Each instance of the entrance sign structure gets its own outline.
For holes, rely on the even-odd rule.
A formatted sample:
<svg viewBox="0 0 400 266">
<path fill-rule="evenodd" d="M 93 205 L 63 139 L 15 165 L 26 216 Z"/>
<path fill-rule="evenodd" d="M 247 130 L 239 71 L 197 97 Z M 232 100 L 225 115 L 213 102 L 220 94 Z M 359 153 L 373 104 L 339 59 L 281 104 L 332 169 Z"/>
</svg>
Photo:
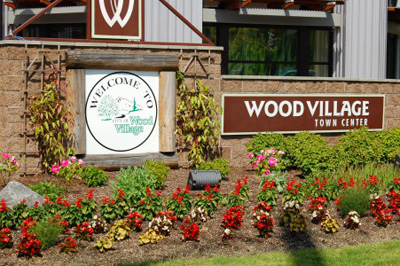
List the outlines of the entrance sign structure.
<svg viewBox="0 0 400 266">
<path fill-rule="evenodd" d="M 175 108 L 176 72 L 178 68 L 178 59 L 177 55 L 159 54 L 134 54 L 87 52 L 76 52 L 72 51 L 67 53 L 67 79 L 72 97 L 73 115 L 75 119 L 74 135 L 77 154 L 83 156 L 87 162 L 107 169 L 116 169 L 134 164 L 142 164 L 147 159 L 161 160 L 170 165 L 177 165 L 178 161 L 175 145 Z"/>
<path fill-rule="evenodd" d="M 322 133 L 339 132 L 346 132 L 352 129 L 359 128 L 365 126 L 372 130 L 382 130 L 384 125 L 385 95 L 373 94 L 375 95 L 361 94 L 354 95 L 348 94 L 299 94 L 295 95 L 285 94 L 252 94 L 247 95 L 243 94 L 234 95 L 224 94 L 222 98 L 224 113 L 222 117 L 222 135 L 249 135 L 270 131 L 281 133 L 296 133 L 302 131 L 309 131 Z"/>
<path fill-rule="evenodd" d="M 137 40 L 142 40 L 143 24 L 143 0 L 99 0 L 91 2 L 91 37 L 94 38 L 120 39 Z"/>
</svg>

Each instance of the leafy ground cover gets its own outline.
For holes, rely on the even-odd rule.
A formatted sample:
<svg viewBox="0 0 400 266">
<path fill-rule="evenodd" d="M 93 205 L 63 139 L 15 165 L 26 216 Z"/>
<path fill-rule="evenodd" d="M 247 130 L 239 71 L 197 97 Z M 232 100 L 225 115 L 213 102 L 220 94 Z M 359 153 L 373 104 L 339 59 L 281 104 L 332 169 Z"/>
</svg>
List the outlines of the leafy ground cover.
<svg viewBox="0 0 400 266">
<path fill-rule="evenodd" d="M 238 179 L 247 176 L 249 200 L 244 207 L 241 227 L 234 231 L 232 238 L 228 240 L 221 240 L 225 229 L 220 226 L 226 211 L 226 207 L 219 207 L 215 212 L 212 219 L 208 221 L 200 228 L 198 242 L 192 241 L 183 242 L 181 225 L 187 225 L 182 221 L 176 221 L 174 226 L 170 230 L 169 236 L 164 236 L 158 244 L 140 246 L 139 240 L 140 232 L 130 232 L 129 238 L 123 241 L 116 241 L 112 249 L 106 252 L 100 253 L 93 245 L 100 239 L 105 237 L 106 233 L 93 235 L 93 241 L 76 240 L 78 253 L 71 254 L 59 253 L 59 247 L 55 246 L 41 252 L 43 257 L 34 257 L 28 261 L 24 258 L 18 258 L 15 253 L 15 245 L 13 248 L 0 250 L 0 264 L 12 265 L 39 264 L 63 265 L 70 264 L 88 264 L 141 263 L 181 258 L 206 258 L 218 256 L 233 256 L 286 251 L 290 254 L 296 250 L 306 248 L 336 248 L 351 245 L 400 239 L 400 232 L 398 223 L 391 223 L 386 227 L 378 227 L 375 223 L 375 218 L 369 215 L 361 220 L 361 225 L 359 229 L 351 230 L 343 228 L 343 220 L 332 201 L 327 207 L 331 216 L 339 221 L 340 226 L 336 234 L 327 234 L 321 230 L 321 225 L 311 223 L 312 215 L 307 209 L 311 200 L 305 200 L 301 212 L 307 222 L 307 230 L 303 232 L 293 232 L 279 225 L 280 221 L 280 216 L 283 212 L 282 194 L 278 197 L 276 206 L 271 212 L 275 224 L 269 238 L 260 238 L 258 230 L 254 228 L 253 209 L 257 202 L 257 195 L 259 191 L 260 179 L 250 167 L 246 169 L 233 167 L 227 181 L 222 181 L 221 192 L 224 197 L 236 192 Z M 77 197 L 84 197 L 89 190 L 83 180 L 73 180 L 67 185 L 56 177 L 37 176 L 29 179 L 19 178 L 19 181 L 27 185 L 34 184 L 45 180 L 58 184 L 67 189 L 65 195 L 68 201 L 75 202 Z M 186 187 L 189 170 L 185 169 L 177 169 L 170 172 L 161 196 L 164 200 L 176 192 L 176 186 Z M 114 191 L 109 185 L 95 187 L 93 193 L 93 199 L 99 203 L 106 197 L 112 198 Z M 287 177 L 288 181 L 295 179 L 295 185 L 305 180 L 299 179 L 300 172 L 296 171 L 290 171 Z M 12 238 L 17 241 L 22 235 L 20 231 L 12 230 Z M 191 191 L 191 195 L 194 200 L 205 191 Z M 143 222 L 143 231 L 148 230 L 148 222 Z M 74 234 L 72 232 L 64 234 L 64 239 Z M 111 182 L 116 180 L 114 173 L 109 178 Z"/>
</svg>

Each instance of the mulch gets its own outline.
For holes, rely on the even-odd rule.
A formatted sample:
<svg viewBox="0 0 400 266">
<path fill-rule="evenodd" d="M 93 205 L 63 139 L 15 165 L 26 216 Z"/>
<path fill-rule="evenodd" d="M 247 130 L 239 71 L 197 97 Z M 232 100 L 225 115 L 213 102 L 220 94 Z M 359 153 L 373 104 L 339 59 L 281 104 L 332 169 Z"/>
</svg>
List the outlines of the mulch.
<svg viewBox="0 0 400 266">
<path fill-rule="evenodd" d="M 303 212 L 307 219 L 308 223 L 306 232 L 294 233 L 279 225 L 280 217 L 283 209 L 280 197 L 277 207 L 272 212 L 275 225 L 271 238 L 263 238 L 258 235 L 257 231 L 252 225 L 252 209 L 255 204 L 260 180 L 251 169 L 233 167 L 232 171 L 227 180 L 222 181 L 221 192 L 226 196 L 234 187 L 237 179 L 249 176 L 250 200 L 245 207 L 245 214 L 242 227 L 239 231 L 235 231 L 232 239 L 223 241 L 221 237 L 224 229 L 220 226 L 225 209 L 222 205 L 212 219 L 206 222 L 201 228 L 199 242 L 182 242 L 181 237 L 180 222 L 175 223 L 170 235 L 162 240 L 158 244 L 139 246 L 139 233 L 135 232 L 131 233 L 129 239 L 115 243 L 114 249 L 104 253 L 100 253 L 93 247 L 95 242 L 103 235 L 95 235 L 95 241 L 91 242 L 83 241 L 78 241 L 78 254 L 71 254 L 59 253 L 59 248 L 55 246 L 43 251 L 41 257 L 37 257 L 27 260 L 16 256 L 15 248 L 21 235 L 20 230 L 12 232 L 15 244 L 13 248 L 0 250 L 0 265 L 20 265 L 31 264 L 45 265 L 88 264 L 107 265 L 119 263 L 137 263 L 161 261 L 178 258 L 193 258 L 202 257 L 243 255 L 281 251 L 290 251 L 307 248 L 334 248 L 365 243 L 372 243 L 400 239 L 400 229 L 397 221 L 386 228 L 379 227 L 374 224 L 374 218 L 370 216 L 362 218 L 360 229 L 352 230 L 343 228 L 343 220 L 333 205 L 328 208 L 333 218 L 339 219 L 341 226 L 338 233 L 328 234 L 322 231 L 319 225 L 311 223 L 311 214 L 305 209 L 310 201 L 304 201 Z M 20 177 L 15 180 L 27 185 L 37 183 L 45 180 L 60 184 L 68 190 L 65 196 L 70 202 L 74 202 L 78 196 L 83 197 L 89 190 L 81 180 L 74 180 L 68 184 L 55 177 L 40 175 L 32 177 Z M 170 172 L 162 194 L 164 198 L 173 194 L 177 186 L 186 187 L 189 169 L 175 169 Z M 112 191 L 110 186 L 115 180 L 115 173 L 110 173 L 110 179 L 108 185 L 102 187 L 94 188 L 94 198 L 99 202 L 105 197 L 112 197 Z M 298 172 L 294 170 L 288 174 L 288 179 L 294 178 L 301 179 Z M 197 197 L 203 191 L 191 191 L 193 198 Z M 142 229 L 147 229 L 147 221 Z"/>
</svg>

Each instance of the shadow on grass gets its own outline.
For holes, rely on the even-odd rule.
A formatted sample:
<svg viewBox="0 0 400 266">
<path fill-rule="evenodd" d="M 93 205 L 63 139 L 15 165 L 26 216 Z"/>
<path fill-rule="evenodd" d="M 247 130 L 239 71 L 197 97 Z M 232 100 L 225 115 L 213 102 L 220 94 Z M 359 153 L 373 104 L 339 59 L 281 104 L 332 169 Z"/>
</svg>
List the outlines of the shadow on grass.
<svg viewBox="0 0 400 266">
<path fill-rule="evenodd" d="M 288 253 L 292 259 L 292 265 L 306 266 L 313 265 L 325 266 L 327 264 L 319 250 L 315 246 L 310 235 L 309 235 L 308 231 L 300 232 L 291 232 L 288 228 L 284 228 L 284 234 L 282 239 L 286 244 Z"/>
</svg>

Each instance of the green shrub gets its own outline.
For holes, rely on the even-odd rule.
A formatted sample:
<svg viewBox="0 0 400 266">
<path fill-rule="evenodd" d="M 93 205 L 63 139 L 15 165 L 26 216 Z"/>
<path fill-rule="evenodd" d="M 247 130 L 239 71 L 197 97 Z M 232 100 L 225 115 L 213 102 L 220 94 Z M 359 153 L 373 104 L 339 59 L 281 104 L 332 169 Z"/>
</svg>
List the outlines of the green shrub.
<svg viewBox="0 0 400 266">
<path fill-rule="evenodd" d="M 157 181 L 156 182 L 156 188 L 160 188 L 160 189 L 164 187 L 164 184 L 170 171 L 170 169 L 164 162 L 158 161 L 154 161 L 149 159 L 144 163 L 144 168 L 148 170 L 152 174 L 154 175 Z"/>
<path fill-rule="evenodd" d="M 400 153 L 400 129 L 398 128 L 392 128 L 392 129 L 376 132 L 377 144 L 381 146 L 381 160 L 380 158 L 381 163 L 385 163 L 394 162 L 396 154 Z"/>
<path fill-rule="evenodd" d="M 64 232 L 64 228 L 58 223 L 51 223 L 47 221 L 39 221 L 37 224 L 30 229 L 30 233 L 36 234 L 38 239 L 40 240 L 43 249 L 46 249 L 57 244 L 57 242 L 62 232 Z"/>
<path fill-rule="evenodd" d="M 301 132 L 292 137 L 288 137 L 288 151 L 290 159 L 292 160 L 297 167 L 298 170 L 302 171 L 303 175 L 309 177 L 313 177 L 319 175 L 319 174 L 330 175 L 333 171 L 337 169 L 338 163 L 338 157 L 328 145 L 327 141 L 323 137 L 319 135 L 308 132 Z"/>
<path fill-rule="evenodd" d="M 245 145 L 249 153 L 258 154 L 262 150 L 273 148 L 278 151 L 279 150 L 286 152 L 282 157 L 282 164 L 286 167 L 290 166 L 293 162 L 290 159 L 290 155 L 288 151 L 288 138 L 282 134 L 274 133 L 267 133 L 263 134 L 259 133 L 255 136 Z"/>
<path fill-rule="evenodd" d="M 51 182 L 44 181 L 33 185 L 30 185 L 29 188 L 44 197 L 48 196 L 49 199 L 54 202 L 59 197 L 63 194 L 62 193 L 66 192 L 66 189 L 61 188 L 59 184 L 54 184 Z"/>
<path fill-rule="evenodd" d="M 221 158 L 217 158 L 211 161 L 205 162 L 199 165 L 198 170 L 220 170 L 221 172 L 221 178 L 224 179 L 228 176 L 231 171 L 230 167 L 230 163 L 228 160 Z"/>
<path fill-rule="evenodd" d="M 118 189 L 121 189 L 126 195 L 126 199 L 130 206 L 134 206 L 138 204 L 145 195 L 146 187 L 153 190 L 158 187 L 158 179 L 149 170 L 144 167 L 135 167 L 133 168 L 129 167 L 126 169 L 121 169 L 120 174 L 116 175 L 116 181 L 118 182 L 112 184 L 112 189 L 114 189 L 114 197 L 116 197 L 119 193 Z"/>
<path fill-rule="evenodd" d="M 340 158 L 341 165 L 345 167 L 350 166 L 362 166 L 368 163 L 372 163 L 376 164 L 380 163 L 383 156 L 382 146 L 379 142 L 379 138 L 377 138 L 378 135 L 367 131 L 367 128 L 363 128 L 361 129 L 351 130 L 341 137 L 339 141 L 335 146 L 334 149 L 341 159 Z"/>
<path fill-rule="evenodd" d="M 339 206 L 338 206 L 341 213 L 344 218 L 350 211 L 356 211 L 359 215 L 364 216 L 367 212 L 369 209 L 371 201 L 370 196 L 368 190 L 359 188 L 347 188 L 340 197 Z"/>
<path fill-rule="evenodd" d="M 82 177 L 88 187 L 96 187 L 101 186 L 106 183 L 108 182 L 108 175 L 102 170 L 96 167 L 92 166 L 89 165 L 84 168 L 82 175 Z"/>
</svg>

